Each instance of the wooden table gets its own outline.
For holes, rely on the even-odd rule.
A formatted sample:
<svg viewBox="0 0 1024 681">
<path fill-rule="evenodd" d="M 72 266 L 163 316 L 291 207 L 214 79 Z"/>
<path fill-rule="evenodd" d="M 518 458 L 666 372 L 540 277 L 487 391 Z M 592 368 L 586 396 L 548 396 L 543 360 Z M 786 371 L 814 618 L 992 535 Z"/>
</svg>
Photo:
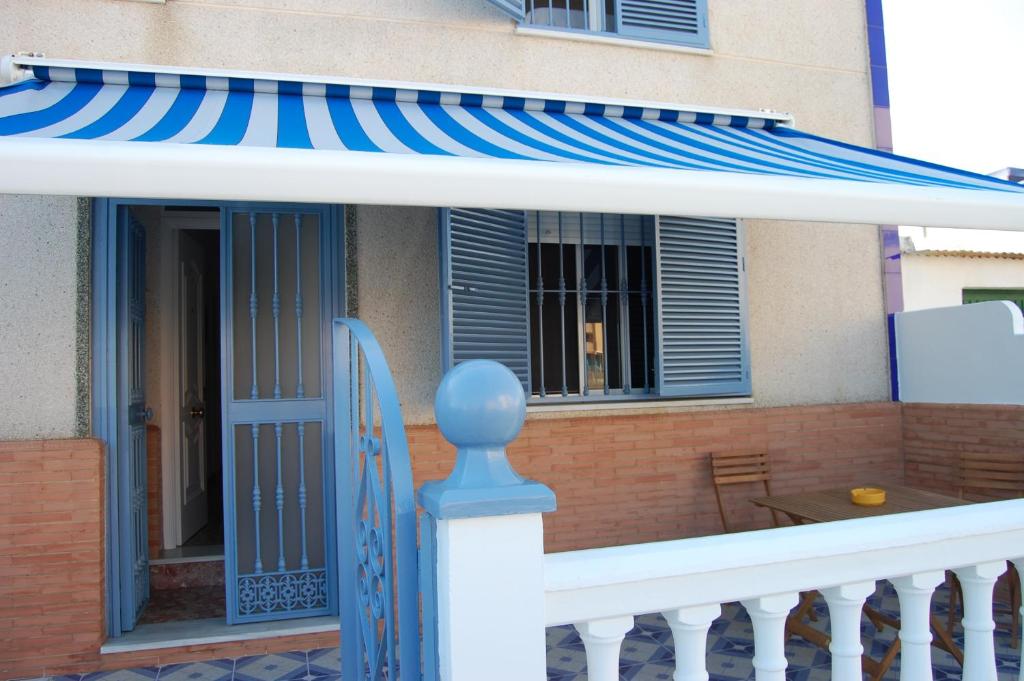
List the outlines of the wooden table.
<svg viewBox="0 0 1024 681">
<path fill-rule="evenodd" d="M 881 516 L 891 514 L 960 506 L 971 503 L 958 498 L 902 486 L 873 484 L 864 486 L 878 487 L 886 490 L 886 503 L 873 507 L 855 505 L 850 500 L 850 487 L 845 487 L 823 491 L 760 497 L 750 499 L 755 505 L 784 513 L 797 525 Z M 787 619 L 787 631 L 798 635 L 827 650 L 831 637 L 804 623 L 804 618 L 810 614 L 817 592 L 809 592 L 803 596 L 799 608 Z M 929 620 L 935 637 L 932 644 L 949 652 L 963 666 L 963 654 L 939 619 L 932 613 Z M 898 636 L 882 659 L 877 661 L 864 654 L 863 661 L 864 668 L 875 681 L 885 674 L 899 650 L 900 642 Z M 864 613 L 880 632 L 884 625 L 899 629 L 900 621 L 865 605 Z"/>
</svg>

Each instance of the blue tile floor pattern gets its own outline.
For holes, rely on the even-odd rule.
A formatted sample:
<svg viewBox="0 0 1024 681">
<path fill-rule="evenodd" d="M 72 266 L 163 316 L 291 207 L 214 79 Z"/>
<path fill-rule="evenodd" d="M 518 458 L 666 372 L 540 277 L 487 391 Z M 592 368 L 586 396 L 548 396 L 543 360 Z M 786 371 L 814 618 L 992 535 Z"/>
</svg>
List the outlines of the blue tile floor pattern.
<svg viewBox="0 0 1024 681">
<path fill-rule="evenodd" d="M 337 681 L 341 678 L 338 648 L 324 649 L 122 670 L 52 678 L 58 681 Z M 625 681 L 671 681 L 674 669 L 674 656 L 671 632 L 663 618 L 657 614 L 640 616 L 623 644 L 620 659 L 620 680 Z M 744 609 L 737 604 L 725 604 L 721 617 L 714 622 L 709 635 L 707 663 L 711 681 L 745 681 L 754 677 L 751 661 L 753 654 L 753 630 Z M 573 627 L 548 628 L 548 681 L 583 681 L 587 679 L 584 647 Z M 788 681 L 828 681 L 830 674 L 830 656 L 827 652 L 794 636 L 786 645 L 789 667 L 786 674 Z M 1010 646 L 1008 613 L 997 614 L 996 651 L 999 681 L 1017 681 L 1021 654 Z M 879 659 L 894 640 L 896 632 L 888 628 L 879 633 L 866 619 L 862 623 L 863 645 L 873 658 Z M 933 648 L 934 681 L 953 681 L 961 678 L 961 670 L 949 653 Z M 869 601 L 873 607 L 894 617 L 898 616 L 898 600 L 891 586 L 883 581 Z M 944 588 L 939 588 L 933 601 L 933 611 L 945 622 L 948 595 Z M 824 631 L 828 625 L 828 614 L 824 601 L 820 597 L 814 606 L 819 620 L 812 625 Z M 885 678 L 895 680 L 900 676 L 898 655 Z M 963 646 L 963 632 L 958 626 L 953 636 Z"/>
</svg>

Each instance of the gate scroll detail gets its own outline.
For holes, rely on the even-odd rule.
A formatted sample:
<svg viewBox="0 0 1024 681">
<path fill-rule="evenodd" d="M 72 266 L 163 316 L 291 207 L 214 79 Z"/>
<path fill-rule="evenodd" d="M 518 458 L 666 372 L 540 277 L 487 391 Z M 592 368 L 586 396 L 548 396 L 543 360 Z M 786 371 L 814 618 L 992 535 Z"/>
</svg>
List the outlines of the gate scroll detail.
<svg viewBox="0 0 1024 681">
<path fill-rule="evenodd" d="M 333 321 L 333 344 L 335 375 L 335 448 L 338 503 L 338 545 L 341 609 L 341 650 L 342 678 L 348 681 L 363 679 L 370 681 L 420 680 L 420 652 L 417 555 L 417 518 L 409 451 L 395 384 L 382 351 L 370 329 L 361 321 L 346 318 Z"/>
</svg>

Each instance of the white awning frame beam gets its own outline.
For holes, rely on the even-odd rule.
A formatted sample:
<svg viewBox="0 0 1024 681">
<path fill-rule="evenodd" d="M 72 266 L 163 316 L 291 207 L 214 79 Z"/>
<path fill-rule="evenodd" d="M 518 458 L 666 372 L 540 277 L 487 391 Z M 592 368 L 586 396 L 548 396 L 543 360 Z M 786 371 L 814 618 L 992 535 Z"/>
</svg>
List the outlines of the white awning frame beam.
<svg viewBox="0 0 1024 681">
<path fill-rule="evenodd" d="M 295 149 L 9 137 L 0 140 L 0 193 L 199 200 L 285 201 L 319 203 L 506 208 L 646 214 L 676 214 L 742 218 L 885 224 L 901 224 L 1024 231 L 1024 198 L 1019 193 L 894 185 L 879 183 L 671 169 L 600 166 L 585 164 Z"/>
</svg>

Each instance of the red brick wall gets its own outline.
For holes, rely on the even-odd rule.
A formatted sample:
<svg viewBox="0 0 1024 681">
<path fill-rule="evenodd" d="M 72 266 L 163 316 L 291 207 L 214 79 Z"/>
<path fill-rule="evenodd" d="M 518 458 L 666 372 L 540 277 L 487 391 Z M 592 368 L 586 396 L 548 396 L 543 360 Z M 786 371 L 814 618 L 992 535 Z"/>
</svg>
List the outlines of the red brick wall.
<svg viewBox="0 0 1024 681">
<path fill-rule="evenodd" d="M 662 540 L 722 532 L 707 460 L 710 451 L 768 451 L 773 469 L 773 493 L 868 483 L 903 483 L 900 407 L 894 402 L 764 409 L 741 409 L 592 418 L 531 418 L 508 453 L 518 473 L 547 483 L 556 493 L 559 510 L 545 516 L 546 551 L 557 551 Z M 447 477 L 455 454 L 433 425 L 408 429 L 416 487 L 427 480 Z M 771 516 L 748 502 L 749 497 L 763 493 L 759 487 L 738 485 L 729 490 L 726 503 L 731 522 L 739 529 L 768 526 Z"/>
<path fill-rule="evenodd" d="M 148 525 L 148 540 L 149 554 L 151 558 L 158 558 L 163 545 L 162 514 L 162 473 L 161 450 L 161 429 L 154 425 L 147 425 L 146 429 L 147 463 L 147 503 Z"/>
<path fill-rule="evenodd" d="M 998 405 L 965 405 L 903 404 L 903 442 L 907 485 L 949 493 L 955 492 L 960 453 L 966 451 L 1015 454 L 1024 457 L 1024 406 Z"/>
<path fill-rule="evenodd" d="M 98 649 L 104 639 L 104 562 L 103 465 L 102 446 L 98 441 L 87 439 L 21 442 L 0 442 L 0 643 L 0 678 L 35 676 L 53 671 L 85 671 L 97 665 Z"/>
</svg>

